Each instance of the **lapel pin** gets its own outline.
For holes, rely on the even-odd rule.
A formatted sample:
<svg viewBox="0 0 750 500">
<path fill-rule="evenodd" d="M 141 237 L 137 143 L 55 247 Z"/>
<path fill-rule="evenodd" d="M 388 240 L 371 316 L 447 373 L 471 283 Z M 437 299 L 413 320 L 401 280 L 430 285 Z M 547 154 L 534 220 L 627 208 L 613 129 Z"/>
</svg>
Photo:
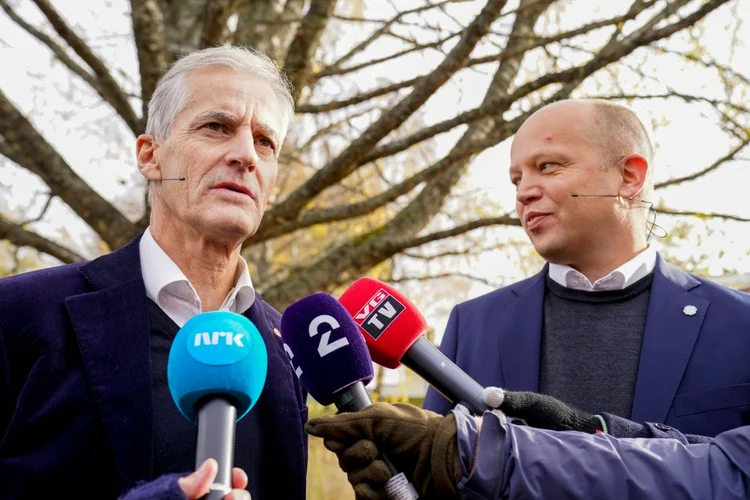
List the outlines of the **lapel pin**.
<svg viewBox="0 0 750 500">
<path fill-rule="evenodd" d="M 688 316 L 692 316 L 696 314 L 697 310 L 698 309 L 694 306 L 692 305 L 688 305 L 684 307 L 683 312 L 684 314 Z"/>
</svg>

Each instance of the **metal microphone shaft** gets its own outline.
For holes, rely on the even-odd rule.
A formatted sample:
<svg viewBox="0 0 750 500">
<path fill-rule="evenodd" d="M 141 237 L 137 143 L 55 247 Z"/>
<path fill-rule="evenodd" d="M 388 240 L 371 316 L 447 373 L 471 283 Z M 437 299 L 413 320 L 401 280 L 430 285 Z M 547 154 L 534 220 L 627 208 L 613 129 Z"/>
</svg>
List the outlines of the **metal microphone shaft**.
<svg viewBox="0 0 750 500">
<path fill-rule="evenodd" d="M 232 490 L 232 469 L 234 461 L 235 426 L 236 426 L 237 414 L 236 408 L 227 400 L 222 398 L 215 398 L 208 401 L 200 407 L 197 418 L 198 426 L 196 457 L 196 469 L 208 458 L 214 458 L 218 464 L 218 470 L 216 478 L 211 486 L 211 491 L 202 499 L 211 500 L 221 500 Z"/>
<path fill-rule="evenodd" d="M 402 363 L 415 372 L 450 401 L 459 403 L 466 407 L 472 414 L 481 415 L 486 411 L 491 409 L 483 402 L 482 393 L 484 388 L 458 367 L 422 335 L 411 346 L 402 357 Z"/>
</svg>

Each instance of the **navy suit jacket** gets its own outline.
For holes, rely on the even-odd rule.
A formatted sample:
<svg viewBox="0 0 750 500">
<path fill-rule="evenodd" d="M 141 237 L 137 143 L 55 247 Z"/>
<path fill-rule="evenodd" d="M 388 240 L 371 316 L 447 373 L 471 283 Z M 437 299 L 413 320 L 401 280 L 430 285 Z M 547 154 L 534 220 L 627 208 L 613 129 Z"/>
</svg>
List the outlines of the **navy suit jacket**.
<svg viewBox="0 0 750 500">
<path fill-rule="evenodd" d="M 0 280 L 0 498 L 51 498 L 71 493 L 78 498 L 112 499 L 144 480 L 152 480 L 152 384 L 148 300 L 140 269 L 138 237 L 125 247 L 90 262 L 55 267 Z M 308 416 L 304 396 L 279 339 L 272 333 L 280 319 L 280 314 L 258 297 L 245 315 L 257 326 L 266 343 L 269 358 L 266 385 L 256 405 L 237 426 L 248 426 L 253 440 L 235 445 L 254 447 L 255 469 L 246 471 L 251 478 L 262 478 L 248 485 L 254 500 L 271 498 L 304 499 L 308 442 L 303 428 Z"/>
<path fill-rule="evenodd" d="M 639 423 L 650 422 L 671 426 L 685 433 L 713 436 L 730 429 L 750 424 L 750 294 L 729 289 L 687 273 L 666 262 L 659 256 L 657 260 L 648 309 L 639 365 L 631 419 Z M 513 391 L 539 391 L 539 366 L 543 320 L 543 306 L 547 266 L 533 277 L 458 305 L 452 310 L 440 350 L 483 386 L 497 386 Z M 445 414 L 453 405 L 430 387 L 423 407 Z M 696 312 L 692 315 L 685 313 L 685 306 L 695 306 Z"/>
</svg>

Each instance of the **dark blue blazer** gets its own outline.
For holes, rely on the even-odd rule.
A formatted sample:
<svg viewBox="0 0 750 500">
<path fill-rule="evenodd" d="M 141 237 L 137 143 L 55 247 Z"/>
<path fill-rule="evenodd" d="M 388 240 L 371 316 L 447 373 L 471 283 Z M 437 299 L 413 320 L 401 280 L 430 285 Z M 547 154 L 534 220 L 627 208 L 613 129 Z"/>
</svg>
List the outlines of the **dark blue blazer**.
<svg viewBox="0 0 750 500">
<path fill-rule="evenodd" d="M 90 262 L 55 267 L 0 280 L 0 498 L 55 498 L 70 493 L 77 498 L 113 499 L 142 480 L 152 480 L 152 380 L 148 302 L 140 267 L 138 237 L 125 247 Z M 303 428 L 308 416 L 303 394 L 279 339 L 272 332 L 279 324 L 280 314 L 258 297 L 245 315 L 257 326 L 266 343 L 269 358 L 266 386 L 254 409 L 237 425 L 249 426 L 252 440 L 235 445 L 252 447 L 257 460 L 248 474 L 251 478 L 250 491 L 254 500 L 275 499 L 305 499 L 307 439 Z"/>
<path fill-rule="evenodd" d="M 633 404 L 632 421 L 667 424 L 685 433 L 714 436 L 726 430 L 750 424 L 750 294 L 732 290 L 684 272 L 658 256 L 652 285 Z M 547 266 L 533 277 L 458 305 L 452 310 L 440 350 L 483 386 L 498 386 L 514 391 L 539 391 L 539 366 L 543 317 L 543 303 Z M 424 407 L 444 414 L 451 408 L 450 403 L 430 388 L 424 403 Z M 691 305 L 697 309 L 694 315 L 685 314 L 684 308 Z"/>
</svg>

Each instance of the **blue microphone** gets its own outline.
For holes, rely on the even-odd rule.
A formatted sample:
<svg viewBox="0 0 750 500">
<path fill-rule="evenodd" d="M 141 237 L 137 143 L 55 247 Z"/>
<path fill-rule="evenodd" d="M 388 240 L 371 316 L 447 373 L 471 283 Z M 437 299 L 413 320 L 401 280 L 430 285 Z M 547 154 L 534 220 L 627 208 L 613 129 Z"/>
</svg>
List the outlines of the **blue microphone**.
<svg viewBox="0 0 750 500">
<path fill-rule="evenodd" d="M 268 358 L 266 347 L 258 328 L 249 320 L 240 314 L 222 311 L 201 313 L 188 320 L 178 332 L 172 344 L 168 358 L 167 375 L 170 392 L 179 411 L 189 420 L 197 424 L 196 468 L 208 458 L 215 458 L 219 466 L 218 473 L 209 493 L 205 498 L 219 500 L 231 491 L 236 422 L 245 416 L 256 403 L 264 387 L 267 372 Z"/>
</svg>

